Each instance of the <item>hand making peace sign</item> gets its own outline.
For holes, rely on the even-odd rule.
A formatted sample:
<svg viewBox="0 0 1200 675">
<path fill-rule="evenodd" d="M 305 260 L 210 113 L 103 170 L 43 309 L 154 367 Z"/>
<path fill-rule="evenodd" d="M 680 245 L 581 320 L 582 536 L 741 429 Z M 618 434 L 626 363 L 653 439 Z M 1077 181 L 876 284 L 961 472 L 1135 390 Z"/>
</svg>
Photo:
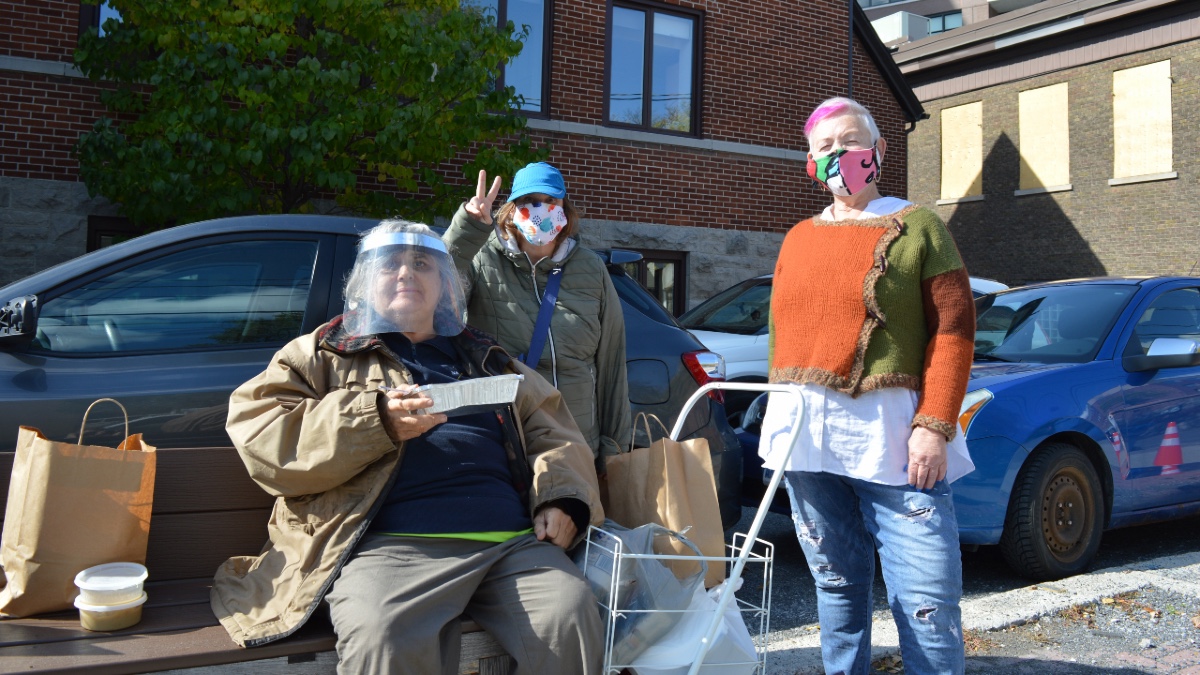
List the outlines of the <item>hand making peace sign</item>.
<svg viewBox="0 0 1200 675">
<path fill-rule="evenodd" d="M 465 208 L 469 215 L 486 224 L 492 224 L 492 207 L 501 187 L 501 177 L 497 176 L 492 183 L 490 190 L 486 190 L 486 171 L 480 169 L 477 183 L 476 194 L 466 203 Z"/>
</svg>

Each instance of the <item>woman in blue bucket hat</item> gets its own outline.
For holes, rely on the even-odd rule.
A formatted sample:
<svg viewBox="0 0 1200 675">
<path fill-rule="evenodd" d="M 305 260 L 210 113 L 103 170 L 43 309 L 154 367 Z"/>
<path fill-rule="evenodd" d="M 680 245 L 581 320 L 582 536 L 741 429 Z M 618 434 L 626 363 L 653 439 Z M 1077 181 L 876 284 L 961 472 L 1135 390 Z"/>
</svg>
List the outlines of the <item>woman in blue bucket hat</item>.
<svg viewBox="0 0 1200 675">
<path fill-rule="evenodd" d="M 576 238 L 581 218 L 569 199 L 562 173 L 548 162 L 530 163 L 515 174 L 508 200 L 493 214 L 493 205 L 501 189 L 502 179 L 496 176 L 489 189 L 485 172 L 480 170 L 475 195 L 458 209 L 444 238 L 466 285 L 469 324 L 495 336 L 506 351 L 527 363 L 558 388 L 592 450 L 599 473 L 604 474 L 603 457 L 627 450 L 631 439 L 631 419 L 625 361 L 625 330 L 620 300 L 600 256 L 580 246 Z"/>
</svg>

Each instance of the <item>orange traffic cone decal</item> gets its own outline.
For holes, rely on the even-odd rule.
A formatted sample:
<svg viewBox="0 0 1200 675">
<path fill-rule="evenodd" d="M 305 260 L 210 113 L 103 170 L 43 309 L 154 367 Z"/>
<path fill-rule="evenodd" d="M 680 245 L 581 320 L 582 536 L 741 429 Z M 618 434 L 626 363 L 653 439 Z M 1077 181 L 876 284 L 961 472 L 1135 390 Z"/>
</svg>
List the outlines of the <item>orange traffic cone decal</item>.
<svg viewBox="0 0 1200 675">
<path fill-rule="evenodd" d="M 1154 464 L 1161 467 L 1161 475 L 1179 474 L 1179 466 L 1182 462 L 1182 453 L 1178 428 L 1175 422 L 1169 422 L 1155 459 Z"/>
</svg>

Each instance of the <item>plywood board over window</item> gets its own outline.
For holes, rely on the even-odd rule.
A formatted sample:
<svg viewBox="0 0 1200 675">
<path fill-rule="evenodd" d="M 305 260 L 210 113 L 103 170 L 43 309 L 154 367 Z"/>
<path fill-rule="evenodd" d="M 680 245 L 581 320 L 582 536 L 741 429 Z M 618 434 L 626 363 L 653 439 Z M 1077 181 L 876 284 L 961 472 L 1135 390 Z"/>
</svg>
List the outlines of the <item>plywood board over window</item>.
<svg viewBox="0 0 1200 675">
<path fill-rule="evenodd" d="M 1113 72 L 1114 168 L 1113 178 L 1148 176 L 1170 172 L 1173 164 L 1172 137 L 1171 65 L 1169 60 Z"/>
<path fill-rule="evenodd" d="M 959 199 L 972 196 L 982 195 L 982 102 L 974 102 L 942 110 L 941 116 L 941 199 Z"/>
<path fill-rule="evenodd" d="M 1068 115 L 1068 83 L 1062 83 L 1019 92 L 1020 190 L 1029 190 L 1058 188 L 1070 184 L 1070 145 Z"/>
</svg>

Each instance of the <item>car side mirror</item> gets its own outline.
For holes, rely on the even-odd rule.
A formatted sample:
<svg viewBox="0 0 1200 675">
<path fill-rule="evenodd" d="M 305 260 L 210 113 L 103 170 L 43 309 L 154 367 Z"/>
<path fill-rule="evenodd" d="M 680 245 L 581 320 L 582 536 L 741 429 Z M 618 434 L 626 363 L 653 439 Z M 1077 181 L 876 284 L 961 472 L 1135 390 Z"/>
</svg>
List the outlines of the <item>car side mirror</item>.
<svg viewBox="0 0 1200 675">
<path fill-rule="evenodd" d="M 607 258 L 607 264 L 620 265 L 637 262 L 643 259 L 643 255 L 637 252 L 620 249 L 612 249 L 602 254 L 602 256 Z"/>
<path fill-rule="evenodd" d="M 1200 365 L 1200 341 L 1181 338 L 1156 338 L 1153 342 L 1145 355 L 1136 355 L 1124 357 L 1121 363 L 1127 372 L 1139 372 L 1164 368 L 1186 367 Z"/>
<path fill-rule="evenodd" d="M 38 302 L 36 295 L 27 295 L 9 300 L 0 310 L 0 344 L 17 344 L 30 341 L 35 337 L 37 329 Z"/>
</svg>

